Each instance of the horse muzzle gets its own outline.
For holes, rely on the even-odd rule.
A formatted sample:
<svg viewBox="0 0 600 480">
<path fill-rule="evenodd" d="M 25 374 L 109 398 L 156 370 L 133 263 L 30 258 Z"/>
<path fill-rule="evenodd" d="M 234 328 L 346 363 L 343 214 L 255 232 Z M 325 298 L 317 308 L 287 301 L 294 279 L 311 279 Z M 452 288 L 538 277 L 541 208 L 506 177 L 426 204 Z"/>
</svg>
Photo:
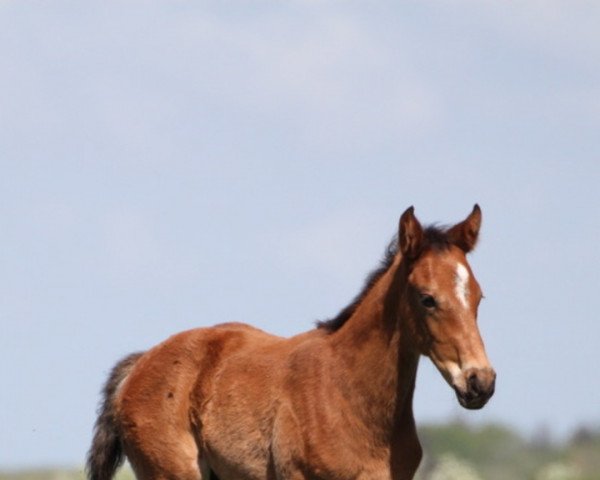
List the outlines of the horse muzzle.
<svg viewBox="0 0 600 480">
<path fill-rule="evenodd" d="M 453 385 L 458 400 L 461 406 L 468 409 L 479 409 L 483 407 L 493 395 L 495 390 L 496 373 L 492 368 L 473 369 L 466 370 L 462 376 L 462 381 L 458 382 Z"/>
</svg>

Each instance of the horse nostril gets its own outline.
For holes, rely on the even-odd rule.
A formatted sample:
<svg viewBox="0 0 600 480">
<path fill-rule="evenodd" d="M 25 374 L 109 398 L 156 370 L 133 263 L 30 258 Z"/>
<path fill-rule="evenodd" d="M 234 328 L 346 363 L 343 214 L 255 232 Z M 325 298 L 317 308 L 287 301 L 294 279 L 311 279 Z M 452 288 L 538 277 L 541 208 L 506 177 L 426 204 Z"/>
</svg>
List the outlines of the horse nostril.
<svg viewBox="0 0 600 480">
<path fill-rule="evenodd" d="M 478 395 L 483 392 L 482 391 L 481 384 L 478 377 L 476 373 L 471 373 L 468 378 L 467 380 L 468 390 L 472 393 L 476 395 Z"/>
</svg>

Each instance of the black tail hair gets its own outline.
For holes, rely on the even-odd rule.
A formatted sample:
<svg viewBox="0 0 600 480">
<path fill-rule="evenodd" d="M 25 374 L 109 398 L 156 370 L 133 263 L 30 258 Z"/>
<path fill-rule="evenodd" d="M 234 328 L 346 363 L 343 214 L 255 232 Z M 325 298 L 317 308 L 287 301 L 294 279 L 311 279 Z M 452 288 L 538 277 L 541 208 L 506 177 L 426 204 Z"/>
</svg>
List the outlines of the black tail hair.
<svg viewBox="0 0 600 480">
<path fill-rule="evenodd" d="M 134 353 L 119 361 L 112 370 L 102 392 L 103 399 L 98 411 L 98 417 L 95 424 L 93 441 L 87 456 L 86 471 L 89 480 L 111 480 L 117 469 L 124 460 L 118 422 L 114 408 L 114 397 L 120 384 L 124 380 L 135 363 L 143 353 Z"/>
</svg>

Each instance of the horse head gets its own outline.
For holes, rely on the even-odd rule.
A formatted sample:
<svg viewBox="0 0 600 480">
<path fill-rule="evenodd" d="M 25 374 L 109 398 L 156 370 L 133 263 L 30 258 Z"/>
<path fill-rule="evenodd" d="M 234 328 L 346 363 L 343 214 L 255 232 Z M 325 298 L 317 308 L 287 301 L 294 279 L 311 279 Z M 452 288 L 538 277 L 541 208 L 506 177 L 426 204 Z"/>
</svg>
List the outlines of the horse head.
<svg viewBox="0 0 600 480">
<path fill-rule="evenodd" d="M 423 228 L 415 216 L 413 207 L 407 209 L 401 217 L 399 228 L 399 247 L 405 267 L 405 314 L 418 351 L 431 359 L 444 378 L 455 391 L 459 402 L 464 407 L 470 409 L 481 409 L 494 393 L 496 375 L 488 359 L 477 323 L 478 306 L 483 297 L 481 288 L 467 260 L 467 254 L 473 250 L 478 238 L 482 216 L 480 207 L 477 204 L 465 220 L 447 229 L 433 227 Z"/>
</svg>

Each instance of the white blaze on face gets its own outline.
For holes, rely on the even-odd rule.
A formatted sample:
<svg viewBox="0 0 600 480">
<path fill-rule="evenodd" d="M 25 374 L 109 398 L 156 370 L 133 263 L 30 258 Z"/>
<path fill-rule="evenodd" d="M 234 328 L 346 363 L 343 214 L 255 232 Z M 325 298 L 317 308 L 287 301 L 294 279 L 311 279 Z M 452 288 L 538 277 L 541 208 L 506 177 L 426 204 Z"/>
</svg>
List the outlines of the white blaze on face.
<svg viewBox="0 0 600 480">
<path fill-rule="evenodd" d="M 455 292 L 457 297 L 463 306 L 466 308 L 468 307 L 468 303 L 467 299 L 469 295 L 468 284 L 469 277 L 469 273 L 466 267 L 459 263 L 456 268 L 455 281 Z"/>
</svg>

